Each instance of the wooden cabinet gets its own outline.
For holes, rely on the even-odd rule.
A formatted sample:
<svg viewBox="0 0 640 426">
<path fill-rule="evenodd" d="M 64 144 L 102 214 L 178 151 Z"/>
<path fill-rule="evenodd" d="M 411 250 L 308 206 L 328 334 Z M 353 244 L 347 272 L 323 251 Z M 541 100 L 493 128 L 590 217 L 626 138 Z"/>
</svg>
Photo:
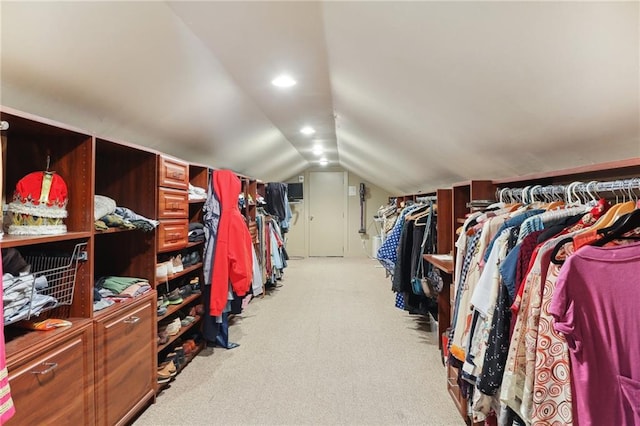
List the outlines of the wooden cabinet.
<svg viewBox="0 0 640 426">
<path fill-rule="evenodd" d="M 11 391 L 17 414 L 6 424 L 11 425 L 94 425 L 94 360 L 92 322 L 88 320 L 77 320 L 70 329 L 55 330 L 47 333 L 54 333 L 44 345 L 37 345 L 32 336 L 23 336 L 12 342 L 11 346 L 16 349 L 23 347 L 30 350 L 20 356 L 9 357 L 7 361 Z"/>
<path fill-rule="evenodd" d="M 159 186 L 184 190 L 188 190 L 189 176 L 188 164 L 180 160 L 163 155 L 159 155 L 159 162 L 158 170 L 159 174 Z"/>
<path fill-rule="evenodd" d="M 95 325 L 96 395 L 96 419 L 98 425 L 107 425 L 124 424 L 155 395 L 155 338 L 156 334 L 155 311 L 155 291 L 147 295 L 118 310 L 96 318 Z"/>
</svg>

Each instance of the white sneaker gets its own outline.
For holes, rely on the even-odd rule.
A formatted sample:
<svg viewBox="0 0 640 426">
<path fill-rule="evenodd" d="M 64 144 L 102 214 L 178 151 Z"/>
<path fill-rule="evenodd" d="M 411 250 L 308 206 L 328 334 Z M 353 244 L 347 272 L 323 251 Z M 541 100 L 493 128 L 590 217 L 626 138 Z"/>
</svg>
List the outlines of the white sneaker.
<svg viewBox="0 0 640 426">
<path fill-rule="evenodd" d="M 164 262 L 164 263 L 166 266 L 168 275 L 174 275 L 176 271 L 174 270 L 173 263 L 173 257 L 168 261 Z"/>
<path fill-rule="evenodd" d="M 156 279 L 159 279 L 166 280 L 168 276 L 168 272 L 166 263 L 164 261 L 163 263 L 157 264 L 156 267 Z"/>
<path fill-rule="evenodd" d="M 171 262 L 174 272 L 174 273 L 181 272 L 184 270 L 182 261 L 182 257 L 180 253 L 178 255 L 172 258 L 171 257 Z"/>
</svg>

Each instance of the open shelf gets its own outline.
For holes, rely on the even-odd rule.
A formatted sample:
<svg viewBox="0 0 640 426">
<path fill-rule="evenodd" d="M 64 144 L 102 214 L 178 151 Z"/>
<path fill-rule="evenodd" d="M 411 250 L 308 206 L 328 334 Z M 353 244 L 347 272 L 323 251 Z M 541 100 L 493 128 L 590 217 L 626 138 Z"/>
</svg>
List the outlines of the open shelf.
<svg viewBox="0 0 640 426">
<path fill-rule="evenodd" d="M 169 336 L 169 340 L 164 344 L 157 347 L 158 354 L 168 347 L 174 342 L 200 322 L 201 316 L 196 315 L 194 321 L 190 324 L 185 327 L 181 327 L 178 333 L 173 336 Z"/>
<path fill-rule="evenodd" d="M 176 371 L 176 375 L 180 374 L 183 369 L 204 349 L 204 343 L 200 343 L 193 352 L 188 355 L 185 355 L 185 363 Z M 175 377 L 165 383 L 158 383 L 157 385 L 156 394 L 160 393 L 163 390 L 169 387 Z"/>
<path fill-rule="evenodd" d="M 188 274 L 193 271 L 195 271 L 202 267 L 202 262 L 201 262 L 194 265 L 184 268 L 184 270 L 180 272 L 170 275 L 165 279 L 156 279 L 156 287 L 159 285 L 169 281 L 171 281 L 178 278 Z"/>
<path fill-rule="evenodd" d="M 454 269 L 453 261 L 453 257 L 451 255 L 435 254 L 437 255 L 426 254 L 422 256 L 425 260 L 435 266 L 435 267 L 448 274 L 452 274 Z"/>
<path fill-rule="evenodd" d="M 201 293 L 194 293 L 184 299 L 182 303 L 174 305 L 167 306 L 167 311 L 164 315 L 156 317 L 159 321 L 163 319 L 167 318 L 192 302 L 200 298 Z"/>
<path fill-rule="evenodd" d="M 204 244 L 204 241 L 198 241 L 196 242 L 189 242 L 186 247 L 187 249 L 190 248 Z"/>
<path fill-rule="evenodd" d="M 11 235 L 5 234 L 0 241 L 0 247 L 4 248 L 24 246 L 36 244 L 55 242 L 78 239 L 84 239 L 88 238 L 93 234 L 90 232 L 69 232 L 59 235 L 33 235 L 35 236 Z"/>
</svg>

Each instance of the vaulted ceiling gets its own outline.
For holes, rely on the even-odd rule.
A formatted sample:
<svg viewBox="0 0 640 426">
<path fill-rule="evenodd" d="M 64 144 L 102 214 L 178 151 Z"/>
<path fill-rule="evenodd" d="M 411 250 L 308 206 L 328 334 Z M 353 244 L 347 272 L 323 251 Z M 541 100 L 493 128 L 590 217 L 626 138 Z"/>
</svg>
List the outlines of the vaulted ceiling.
<svg viewBox="0 0 640 426">
<path fill-rule="evenodd" d="M 0 103 L 95 132 L 100 136 L 145 145 L 191 161 L 228 168 L 269 181 L 283 180 L 318 162 L 312 146 L 321 144 L 329 164 L 339 165 L 396 194 L 426 191 L 471 178 L 496 178 L 631 157 L 640 156 L 640 3 L 636 2 L 199 2 L 0 2 L 2 48 Z M 285 90 L 271 86 L 271 79 L 286 71 L 298 84 Z M 298 131 L 306 124 L 315 127 L 316 133 L 308 137 Z"/>
</svg>

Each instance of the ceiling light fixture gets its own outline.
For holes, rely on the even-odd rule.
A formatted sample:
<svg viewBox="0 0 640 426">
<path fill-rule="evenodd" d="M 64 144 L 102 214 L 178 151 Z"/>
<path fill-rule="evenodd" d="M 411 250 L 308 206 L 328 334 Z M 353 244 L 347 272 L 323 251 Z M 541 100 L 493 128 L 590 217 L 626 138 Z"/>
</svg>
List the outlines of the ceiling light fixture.
<svg viewBox="0 0 640 426">
<path fill-rule="evenodd" d="M 314 155 L 318 156 L 322 154 L 323 153 L 323 149 L 322 146 L 318 145 L 315 145 L 312 152 L 313 152 Z"/>
<path fill-rule="evenodd" d="M 307 135 L 311 135 L 315 133 L 315 129 L 309 126 L 305 126 L 300 131 L 302 134 Z"/>
<path fill-rule="evenodd" d="M 321 166 L 325 166 L 328 165 L 329 162 L 328 161 L 326 158 L 324 158 L 320 160 L 319 163 Z"/>
<path fill-rule="evenodd" d="M 288 88 L 293 86 L 297 84 L 297 82 L 290 76 L 286 74 L 283 74 L 273 79 L 271 82 L 274 86 L 282 88 Z"/>
</svg>

